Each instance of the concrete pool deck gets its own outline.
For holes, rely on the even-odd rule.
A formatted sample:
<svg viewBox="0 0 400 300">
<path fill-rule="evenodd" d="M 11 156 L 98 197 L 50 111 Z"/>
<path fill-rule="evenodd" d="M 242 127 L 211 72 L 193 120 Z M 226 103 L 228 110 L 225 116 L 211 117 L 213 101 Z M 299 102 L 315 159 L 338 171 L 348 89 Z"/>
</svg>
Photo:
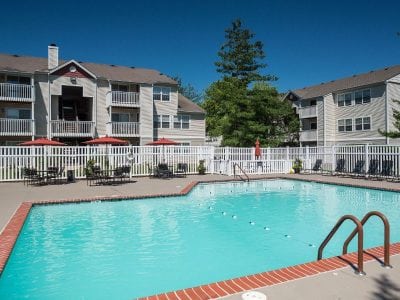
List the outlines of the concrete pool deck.
<svg viewBox="0 0 400 300">
<path fill-rule="evenodd" d="M 39 186 L 24 186 L 22 182 L 8 183 L 0 183 L 0 229 L 4 227 L 22 202 L 39 202 L 58 201 L 76 199 L 97 199 L 130 197 L 136 197 L 166 194 L 180 194 L 189 185 L 194 182 L 231 181 L 233 177 L 218 175 L 208 175 L 202 176 L 194 175 L 184 178 L 162 179 L 150 179 L 146 177 L 132 178 L 132 182 L 118 185 L 96 186 L 87 186 L 85 181 L 79 181 L 75 183 L 59 185 Z M 326 272 L 306 278 L 289 281 L 260 289 L 268 295 L 268 299 L 400 299 L 400 259 L 398 254 L 391 258 L 395 269 L 385 270 L 375 261 L 366 264 L 367 277 L 359 277 L 353 274 L 352 268 L 347 266 L 331 272 Z M 390 190 L 400 192 L 400 183 L 375 180 L 357 179 L 345 177 L 314 175 L 296 175 L 292 174 L 284 175 L 251 176 L 252 179 L 271 178 L 285 178 L 330 183 Z M 373 288 L 374 282 L 381 285 L 380 296 L 374 293 L 379 290 Z M 178 299 L 200 299 L 196 298 L 173 294 Z M 228 296 L 227 299 L 240 299 L 241 294 Z M 349 286 L 357 286 L 356 291 L 350 291 Z M 384 289 L 389 290 L 390 294 L 385 294 Z M 205 296 L 201 299 L 213 298 Z M 395 295 L 391 298 L 386 296 Z"/>
</svg>

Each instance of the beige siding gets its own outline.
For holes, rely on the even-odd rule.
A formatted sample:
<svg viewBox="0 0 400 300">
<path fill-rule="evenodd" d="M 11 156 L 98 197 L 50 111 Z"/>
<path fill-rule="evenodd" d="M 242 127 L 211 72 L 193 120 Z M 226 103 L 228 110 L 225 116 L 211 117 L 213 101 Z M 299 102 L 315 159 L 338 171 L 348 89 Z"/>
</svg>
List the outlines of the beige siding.
<svg viewBox="0 0 400 300">
<path fill-rule="evenodd" d="M 395 131 L 399 130 L 394 127 L 395 118 L 393 116 L 393 110 L 400 110 L 400 104 L 395 102 L 395 100 L 400 101 L 400 81 L 399 79 L 399 83 L 393 83 L 391 82 L 387 84 L 387 90 L 388 112 L 388 130 L 391 131 Z M 389 144 L 400 144 L 400 139 L 389 139 Z M 400 80 L 400 76 L 398 76 L 399 78 Z"/>
<path fill-rule="evenodd" d="M 178 93 L 176 88 L 171 86 L 170 101 L 154 101 L 154 115 L 170 115 L 172 116 L 177 114 L 178 104 Z"/>
<path fill-rule="evenodd" d="M 111 90 L 110 89 L 108 81 L 104 80 L 98 80 L 97 85 L 97 105 L 95 108 L 96 115 L 96 119 L 93 121 L 96 121 L 96 125 L 97 135 L 99 136 L 103 136 L 107 134 L 106 129 L 106 125 L 108 121 L 109 123 L 109 114 L 107 109 L 106 100 L 107 93 Z"/>
<path fill-rule="evenodd" d="M 88 97 L 95 98 L 96 92 L 96 80 L 92 79 L 84 78 L 76 78 L 76 84 L 73 84 L 70 77 L 61 76 L 57 76 L 51 75 L 50 77 L 51 83 L 52 81 L 51 88 L 51 94 L 54 95 L 62 95 L 62 86 L 70 86 L 83 87 L 83 97 Z"/>
<path fill-rule="evenodd" d="M 52 102 L 51 109 L 51 120 L 58 120 L 59 118 L 59 96 L 53 95 L 51 95 L 51 104 Z"/>
<path fill-rule="evenodd" d="M 144 145 L 149 142 L 153 141 L 153 94 L 151 85 L 141 85 L 140 90 L 140 134 L 141 140 L 140 145 Z"/>
<path fill-rule="evenodd" d="M 323 99 L 319 98 L 318 100 L 317 98 L 317 145 L 319 146 L 323 146 L 324 144 L 324 129 L 325 131 L 324 124 L 324 117 L 325 103 Z"/>
<path fill-rule="evenodd" d="M 366 141 L 376 141 L 377 144 L 383 137 L 378 133 L 378 129 L 385 129 L 386 116 L 385 115 L 385 85 L 371 87 L 371 103 L 359 104 L 355 105 L 353 100 L 353 105 L 345 107 L 338 107 L 335 100 L 336 108 L 336 117 L 334 121 L 336 128 L 336 143 L 356 143 L 353 141 L 358 141 L 363 144 Z M 360 117 L 367 117 L 371 117 L 371 130 L 363 131 L 338 132 L 337 125 L 337 120 L 342 119 L 353 119 L 353 130 L 354 128 L 354 119 Z M 355 89 L 347 92 L 352 92 L 359 89 Z"/>
<path fill-rule="evenodd" d="M 35 94 L 34 115 L 36 131 L 36 136 L 47 136 L 48 134 L 47 126 L 48 112 L 49 93 L 48 84 L 48 75 L 37 74 L 35 77 Z"/>
<path fill-rule="evenodd" d="M 400 74 L 388 80 L 390 82 L 395 82 L 400 83 Z"/>
</svg>

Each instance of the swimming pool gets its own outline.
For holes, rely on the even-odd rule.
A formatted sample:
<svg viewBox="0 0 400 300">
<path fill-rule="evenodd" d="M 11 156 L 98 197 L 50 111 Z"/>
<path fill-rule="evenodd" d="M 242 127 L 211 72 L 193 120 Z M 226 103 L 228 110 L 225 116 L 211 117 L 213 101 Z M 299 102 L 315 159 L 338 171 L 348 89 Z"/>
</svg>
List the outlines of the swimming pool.
<svg viewBox="0 0 400 300">
<path fill-rule="evenodd" d="M 361 218 L 368 211 L 379 210 L 388 216 L 392 230 L 392 242 L 400 240 L 400 193 L 288 180 L 270 180 L 245 183 L 206 184 L 197 186 L 188 196 L 113 202 L 98 202 L 41 206 L 33 206 L 9 260 L 0 278 L 0 299 L 18 299 L 28 296 L 33 299 L 108 299 L 126 299 L 169 291 L 315 260 L 319 244 L 342 215 L 351 213 Z M 382 244 L 382 224 L 372 218 L 365 228 L 365 248 Z M 352 224 L 345 224 L 325 250 L 325 257 L 339 254 L 344 240 L 352 228 Z"/>
</svg>

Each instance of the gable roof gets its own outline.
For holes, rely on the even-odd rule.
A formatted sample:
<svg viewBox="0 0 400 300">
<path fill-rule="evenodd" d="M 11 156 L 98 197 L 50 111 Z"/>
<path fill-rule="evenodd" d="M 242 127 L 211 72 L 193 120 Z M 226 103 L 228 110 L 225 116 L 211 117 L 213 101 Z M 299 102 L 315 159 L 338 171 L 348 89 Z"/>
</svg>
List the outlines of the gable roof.
<svg viewBox="0 0 400 300">
<path fill-rule="evenodd" d="M 79 62 L 78 63 L 91 73 L 98 77 L 114 81 L 132 82 L 150 84 L 160 84 L 158 83 L 177 85 L 176 81 L 163 74 L 156 70 L 140 68 L 134 68 L 123 66 L 119 66 L 103 64 Z M 48 67 L 48 62 L 47 58 L 13 55 L 0 53 L 0 71 L 8 71 L 32 74 L 36 72 L 49 72 Z M 59 64 L 60 66 L 68 62 L 60 59 Z"/>
<path fill-rule="evenodd" d="M 197 113 L 205 114 L 205 110 L 203 109 L 195 103 L 179 93 L 178 96 L 178 111 L 182 112 L 186 112 Z"/>
<path fill-rule="evenodd" d="M 400 65 L 393 66 L 356 75 L 320 84 L 291 91 L 293 93 L 297 96 L 304 99 L 313 98 L 323 96 L 333 92 L 341 91 L 353 88 L 360 87 L 383 82 L 399 74 L 400 74 Z"/>
</svg>

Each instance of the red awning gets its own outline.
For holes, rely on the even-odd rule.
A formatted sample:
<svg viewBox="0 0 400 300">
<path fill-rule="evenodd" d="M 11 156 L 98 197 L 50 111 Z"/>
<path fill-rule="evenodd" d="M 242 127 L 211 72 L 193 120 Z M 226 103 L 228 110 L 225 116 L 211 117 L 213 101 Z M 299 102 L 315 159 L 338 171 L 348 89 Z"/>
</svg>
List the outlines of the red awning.
<svg viewBox="0 0 400 300">
<path fill-rule="evenodd" d="M 83 144 L 92 145 L 106 144 L 113 145 L 124 145 L 128 144 L 128 141 L 123 140 L 111 137 L 106 136 L 104 137 L 98 138 L 83 142 Z"/>
<path fill-rule="evenodd" d="M 64 144 L 64 143 L 52 140 L 50 140 L 46 138 L 38 138 L 38 139 L 21 143 L 20 145 L 23 146 L 63 146 L 67 144 Z"/>
<path fill-rule="evenodd" d="M 148 143 L 147 145 L 151 145 L 155 146 L 160 145 L 178 145 L 178 143 L 172 140 L 164 138 L 163 138 L 159 139 L 159 140 Z"/>
</svg>

